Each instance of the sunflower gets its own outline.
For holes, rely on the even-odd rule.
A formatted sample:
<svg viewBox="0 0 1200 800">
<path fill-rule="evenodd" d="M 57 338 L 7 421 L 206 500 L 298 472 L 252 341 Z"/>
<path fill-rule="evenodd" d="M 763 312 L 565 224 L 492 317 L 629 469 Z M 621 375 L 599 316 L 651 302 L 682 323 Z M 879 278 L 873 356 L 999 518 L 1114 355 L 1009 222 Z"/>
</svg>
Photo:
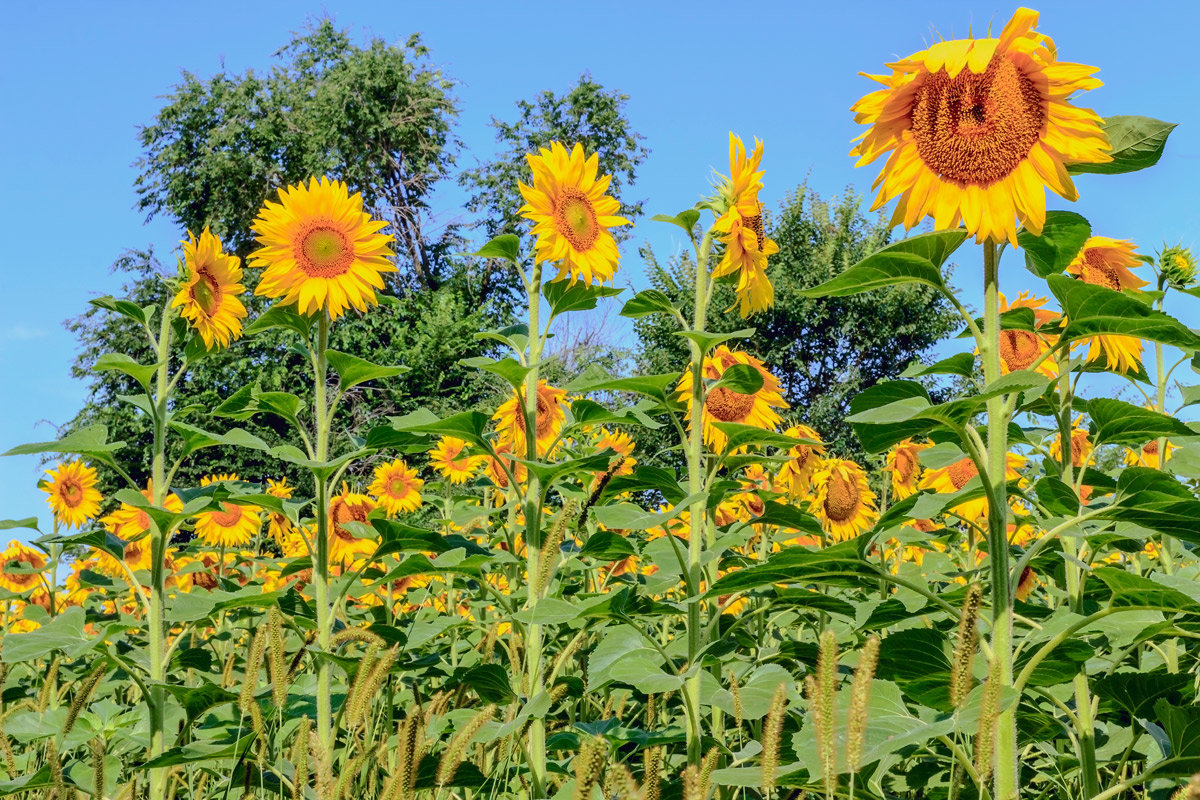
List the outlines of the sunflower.
<svg viewBox="0 0 1200 800">
<path fill-rule="evenodd" d="M 1159 446 L 1158 440 L 1152 440 L 1138 450 L 1126 450 L 1124 461 L 1127 466 L 1139 466 L 1160 469 Z M 1168 440 L 1165 450 L 1167 460 L 1171 458 L 1171 453 L 1175 446 Z"/>
<path fill-rule="evenodd" d="M 123 540 L 128 541 L 148 531 L 151 525 L 150 517 L 143 509 L 123 503 L 118 508 L 100 520 L 101 524 L 114 535 Z M 183 501 L 176 494 L 169 494 L 164 500 L 163 508 L 174 513 L 182 512 Z M 140 493 L 148 500 L 153 498 L 153 482 L 148 480 L 147 488 Z"/>
<path fill-rule="evenodd" d="M 720 197 L 727 210 L 715 221 L 713 229 L 726 247 L 721 260 L 713 272 L 714 279 L 736 273 L 739 277 L 736 292 L 742 318 L 767 309 L 773 304 L 774 290 L 766 274 L 768 257 L 779 251 L 778 245 L 765 235 L 761 203 L 758 198 L 763 173 L 759 169 L 764 147 L 756 138 L 754 152 L 748 158 L 743 142 L 731 132 L 729 138 L 730 176 L 720 188 Z"/>
<path fill-rule="evenodd" d="M 79 460 L 65 464 L 58 463 L 56 470 L 48 471 L 49 480 L 42 482 L 41 488 L 48 494 L 47 501 L 58 523 L 68 527 L 80 528 L 98 513 L 103 496 L 95 488 L 98 481 L 96 470 Z"/>
<path fill-rule="evenodd" d="M 779 382 L 758 359 L 744 352 L 730 350 L 726 345 L 719 345 L 703 362 L 702 376 L 707 381 L 716 381 L 734 364 L 750 365 L 761 373 L 764 383 L 755 394 L 742 394 L 723 386 L 705 391 L 702 419 L 704 441 L 716 452 L 722 452 L 727 441 L 727 435 L 716 427 L 714 423 L 739 423 L 774 431 L 782 419 L 774 409 L 790 407 L 781 395 Z M 693 373 L 690 364 L 677 386 L 678 398 L 686 404 L 690 430 L 691 420 Z"/>
<path fill-rule="evenodd" d="M 219 238 L 206 227 L 198 240 L 189 230 L 189 239 L 183 243 L 185 277 L 183 286 L 173 299 L 172 307 L 182 307 L 181 313 L 199 333 L 207 348 L 211 349 L 215 343 L 224 348 L 241 335 L 242 321 L 248 314 L 238 295 L 244 291 L 240 258 L 225 254 Z"/>
<path fill-rule="evenodd" d="M 632 457 L 636 444 L 630 435 L 620 430 L 613 431 L 606 428 L 599 428 L 593 447 L 599 452 L 611 450 L 617 454 L 613 459 L 610 469 L 613 469 L 612 475 L 629 475 L 638 461 Z"/>
<path fill-rule="evenodd" d="M 1099 237 L 1090 237 L 1067 268 L 1067 272 L 1089 284 L 1103 286 L 1115 291 L 1136 290 L 1148 284 L 1134 275 L 1130 269 L 1142 263 L 1131 241 Z M 1121 373 L 1137 372 L 1140 367 L 1143 344 L 1139 338 L 1112 334 L 1095 336 L 1085 340 L 1088 344 L 1087 362 L 1104 360 L 1109 367 Z"/>
<path fill-rule="evenodd" d="M 293 527 L 291 522 L 285 514 L 272 511 L 268 513 L 268 533 L 277 544 L 282 548 L 289 532 Z M 292 497 L 295 487 L 289 486 L 286 477 L 279 480 L 267 479 L 266 494 L 281 499 L 288 499 Z"/>
<path fill-rule="evenodd" d="M 854 461 L 832 458 L 820 462 L 812 477 L 813 497 L 809 505 L 810 511 L 820 520 L 825 531 L 835 541 L 847 540 L 872 527 L 878 519 L 879 513 L 875 506 L 876 495 L 870 490 L 865 471 Z"/>
<path fill-rule="evenodd" d="M 334 497 L 329 506 L 329 563 L 352 561 L 360 556 L 372 553 L 375 549 L 375 541 L 359 537 L 343 527 L 343 523 L 352 522 L 367 523 L 368 514 L 376 508 L 376 503 L 369 496 L 350 492 L 344 483 L 342 493 L 338 496 Z"/>
<path fill-rule="evenodd" d="M 422 505 L 420 490 L 424 484 L 423 480 L 417 476 L 417 470 L 408 467 L 403 460 L 397 459 L 389 463 L 381 465 L 374 470 L 374 482 L 368 487 L 368 491 L 374 498 L 390 515 L 412 512 Z"/>
<path fill-rule="evenodd" d="M 1077 469 L 1082 468 L 1088 460 L 1093 449 L 1088 430 L 1082 427 L 1082 417 L 1076 417 L 1072 422 L 1070 433 L 1070 446 L 1072 466 Z M 1062 438 L 1060 434 L 1051 442 L 1049 450 L 1052 457 L 1057 461 L 1062 462 Z"/>
<path fill-rule="evenodd" d="M 250 543 L 261 527 L 260 507 L 222 502 L 222 511 L 203 512 L 196 515 L 194 526 L 195 534 L 206 544 L 211 547 L 242 547 Z M 200 483 L 202 487 L 221 482 L 236 482 L 240 480 L 237 474 L 220 473 L 202 477 Z"/>
<path fill-rule="evenodd" d="M 885 469 L 891 473 L 891 486 L 896 500 L 907 498 L 918 491 L 918 483 L 922 469 L 918 453 L 931 446 L 930 444 L 913 442 L 911 438 L 906 438 L 889 451 Z"/>
<path fill-rule="evenodd" d="M 539 456 L 545 456 L 561 431 L 565 419 L 564 400 L 566 391 L 552 387 L 543 380 L 539 380 L 537 392 L 536 447 Z M 496 421 L 499 442 L 511 446 L 511 452 L 524 457 L 526 449 L 525 416 L 520 397 L 515 394 L 497 409 L 492 419 Z"/>
<path fill-rule="evenodd" d="M 1019 329 L 1003 329 L 999 335 L 999 347 L 1002 374 L 1029 369 L 1050 350 L 1057 340 L 1054 336 L 1040 334 L 1034 331 Z M 1033 298 L 1022 291 L 1011 305 L 1002 292 L 999 296 L 1001 313 L 1018 308 L 1030 308 L 1034 313 L 1035 327 L 1040 327 L 1059 318 L 1058 314 L 1042 307 L 1048 302 L 1046 298 Z M 1058 376 L 1057 361 L 1047 356 L 1034 368 L 1036 372 L 1052 379 Z"/>
<path fill-rule="evenodd" d="M 507 491 L 510 484 L 509 477 L 505 470 L 512 473 L 518 483 L 524 482 L 526 477 L 526 466 L 517 462 L 511 457 L 511 445 L 499 441 L 494 448 L 498 457 L 484 456 L 484 474 L 493 485 L 501 492 Z M 496 497 L 497 505 L 503 505 L 504 497 Z"/>
<path fill-rule="evenodd" d="M 870 125 L 850 154 L 859 158 L 858 167 L 890 154 L 874 186 L 879 189 L 873 210 L 900 196 L 891 222 L 911 228 L 926 216 L 933 216 L 936 229 L 955 228 L 961 221 L 976 239 L 1017 243 L 1014 219 L 1039 236 L 1046 216 L 1044 185 L 1072 202 L 1079 196 L 1065 165 L 1110 162 L 1109 145 L 1097 113 L 1070 104 L 1073 93 L 1101 86 L 1094 67 L 1057 61 L 1054 42 L 1035 30 L 1038 12 L 1019 8 L 997 38 L 942 41 L 889 65 L 892 75 L 867 75 L 885 88 L 866 95 L 852 107 L 857 123 Z"/>
<path fill-rule="evenodd" d="M 250 267 L 266 267 L 255 294 L 281 299 L 284 304 L 296 303 L 302 314 L 326 312 L 335 320 L 350 306 L 362 311 L 376 303 L 376 291 L 383 288 L 382 273 L 399 271 L 389 259 L 394 256 L 388 244 L 395 237 L 378 233 L 388 223 L 374 220 L 364 210 L 361 194 L 350 195 L 344 182 L 312 178 L 307 187 L 302 184 L 279 190 L 280 202 L 267 201 L 252 225 L 257 239 L 262 246 L 252 254 Z"/>
<path fill-rule="evenodd" d="M 46 567 L 47 559 L 40 551 L 14 540 L 9 542 L 8 547 L 0 552 L 0 587 L 15 593 L 23 593 L 38 586 L 41 582 L 40 571 Z"/>
<path fill-rule="evenodd" d="M 796 500 L 807 494 L 811 486 L 811 478 L 826 450 L 822 443 L 813 445 L 798 444 L 788 450 L 789 460 L 782 465 L 779 472 L 779 483 L 785 488 L 791 499 Z M 796 439 L 808 439 L 823 443 L 821 436 L 813 429 L 805 425 L 799 424 L 786 429 L 785 435 Z"/>
<path fill-rule="evenodd" d="M 484 460 L 484 456 L 466 456 L 467 441 L 451 436 L 443 436 L 429 453 L 431 466 L 454 484 L 462 484 L 475 475 Z"/>
<path fill-rule="evenodd" d="M 618 216 L 619 202 L 605 194 L 611 180 L 611 175 L 598 176 L 598 153 L 585 158 L 582 144 L 575 144 L 570 154 L 560 142 L 552 142 L 549 149 L 540 149 L 539 155 L 528 154 L 526 158 L 533 173 L 533 187 L 518 183 L 525 202 L 519 213 L 534 224 L 532 231 L 536 236 L 535 257 L 538 262 L 551 261 L 558 263 L 558 279 L 570 275 L 571 283 L 581 280 L 588 284 L 611 281 L 616 271 L 619 256 L 615 240 L 609 228 L 629 224 L 628 219 Z"/>
<path fill-rule="evenodd" d="M 944 467 L 936 468 L 927 468 L 920 482 L 920 489 L 929 489 L 939 493 L 953 493 L 960 490 L 979 474 L 974 461 L 969 457 L 965 457 Z M 957 505 L 949 511 L 971 521 L 975 521 L 985 516 L 988 511 L 987 497 L 980 497 Z M 1015 453 L 1007 453 L 1006 459 L 1005 481 L 1021 480 L 1020 470 L 1028 462 L 1025 457 Z"/>
</svg>

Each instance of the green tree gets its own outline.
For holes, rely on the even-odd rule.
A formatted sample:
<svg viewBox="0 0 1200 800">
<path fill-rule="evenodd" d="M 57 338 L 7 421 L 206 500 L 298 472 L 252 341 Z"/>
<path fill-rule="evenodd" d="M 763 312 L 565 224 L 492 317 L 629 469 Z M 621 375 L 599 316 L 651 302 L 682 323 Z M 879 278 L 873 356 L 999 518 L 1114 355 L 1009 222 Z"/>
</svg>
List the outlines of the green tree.
<svg viewBox="0 0 1200 800">
<path fill-rule="evenodd" d="M 799 292 L 829 279 L 888 242 L 889 228 L 882 218 L 868 219 L 861 211 L 860 198 L 850 193 L 830 203 L 803 185 L 787 196 L 777 216 L 768 220 L 768 234 L 781 248 L 771 259 L 768 274 L 776 291 L 773 308 L 744 321 L 737 313 L 732 281 L 718 285 L 709 315 L 708 330 L 726 333 L 753 326 L 755 335 L 729 343 L 758 356 L 779 379 L 783 394 L 791 407 L 786 417 L 813 426 L 837 452 L 857 456 L 862 450 L 845 420 L 852 397 L 879 381 L 897 377 L 910 363 L 926 356 L 930 348 L 957 327 L 958 316 L 936 292 L 913 283 L 844 298 L 806 299 Z M 654 315 L 638 320 L 634 326 L 639 339 L 638 366 L 645 373 L 680 371 L 688 364 L 687 344 L 666 319 Z M 676 301 L 685 303 L 693 294 L 694 265 L 686 255 L 661 263 L 647 247 L 642 250 L 651 284 Z"/>
</svg>

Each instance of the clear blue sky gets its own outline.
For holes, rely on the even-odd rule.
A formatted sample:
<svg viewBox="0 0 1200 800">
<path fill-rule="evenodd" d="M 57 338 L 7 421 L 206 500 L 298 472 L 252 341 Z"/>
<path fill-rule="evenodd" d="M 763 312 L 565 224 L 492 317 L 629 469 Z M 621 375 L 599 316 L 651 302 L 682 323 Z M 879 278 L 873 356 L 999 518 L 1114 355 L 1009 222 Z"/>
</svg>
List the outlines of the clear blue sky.
<svg viewBox="0 0 1200 800">
<path fill-rule="evenodd" d="M 855 171 L 846 153 L 859 130 L 847 108 L 874 85 L 857 73 L 883 71 L 884 62 L 922 48 L 939 35 L 950 39 L 1002 26 L 1016 7 L 991 0 L 925 3 L 652 3 L 624 4 L 415 2 L 243 2 L 232 3 L 14 3 L 6 9 L 6 42 L 0 53 L 0 151 L 3 179 L 0 207 L 0 261 L 5 309 L 0 324 L 0 451 L 19 443 L 56 438 L 54 427 L 68 420 L 84 399 L 84 386 L 68 376 L 76 346 L 61 322 L 85 310 L 87 299 L 119 289 L 108 267 L 124 248 L 153 244 L 165 254 L 182 235 L 168 220 L 145 221 L 133 208 L 137 125 L 150 122 L 184 69 L 200 75 L 270 68 L 272 54 L 311 18 L 327 13 L 362 40 L 375 35 L 399 43 L 418 30 L 444 72 L 458 80 L 466 166 L 494 152 L 489 117 L 512 118 L 514 102 L 548 88 L 562 91 L 584 72 L 630 96 L 628 114 L 652 151 L 634 190 L 651 214 L 688 208 L 707 187 L 711 168 L 724 168 L 727 131 L 766 141 L 764 201 L 775 207 L 786 191 L 804 180 L 824 195 L 870 186 L 875 168 Z M 1132 4 L 1125 2 L 1041 3 L 1041 29 L 1056 39 L 1061 59 L 1100 66 L 1104 85 L 1083 100 L 1103 114 L 1143 114 L 1180 123 L 1158 168 L 1132 176 L 1078 178 L 1083 200 L 1073 207 L 1092 220 L 1095 233 L 1134 240 L 1147 252 L 1174 240 L 1200 245 L 1200 112 L 1195 37 L 1200 11 L 1194 2 Z M 0 518 L 47 517 L 36 457 L 0 459 Z M 642 223 L 637 235 L 665 253 L 678 243 L 658 224 Z M 956 275 L 969 302 L 979 296 L 969 250 Z M 437 198 L 444 220 L 461 216 L 461 196 L 452 187 Z M 1008 292 L 1029 287 L 1029 279 L 1010 254 L 1004 280 Z M 641 265 L 630 251 L 618 281 L 642 286 Z M 1177 311 L 1192 326 L 1200 325 L 1195 305 Z M 1051 194 L 1051 208 L 1072 206 Z"/>
</svg>

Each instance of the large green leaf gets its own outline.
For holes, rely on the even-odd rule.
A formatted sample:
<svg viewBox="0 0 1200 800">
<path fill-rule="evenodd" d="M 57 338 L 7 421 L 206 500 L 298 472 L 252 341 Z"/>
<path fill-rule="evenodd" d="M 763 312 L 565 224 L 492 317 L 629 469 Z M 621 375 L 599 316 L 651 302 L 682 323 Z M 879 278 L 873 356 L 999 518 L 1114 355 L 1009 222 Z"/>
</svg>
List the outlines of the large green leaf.
<svg viewBox="0 0 1200 800">
<path fill-rule="evenodd" d="M 325 351 L 329 363 L 337 373 L 339 378 L 339 389 L 343 391 L 352 387 L 371 380 L 397 376 L 408 372 L 410 368 L 403 366 L 390 366 L 378 365 L 366 360 L 350 354 L 331 349 Z"/>
<path fill-rule="evenodd" d="M 13 448 L 0 455 L 9 456 L 48 453 L 77 454 L 94 458 L 107 462 L 111 462 L 111 453 L 123 447 L 125 442 L 107 442 L 107 428 L 101 424 L 95 424 L 77 430 L 57 441 L 24 444 Z"/>
<path fill-rule="evenodd" d="M 477 251 L 468 255 L 483 258 L 498 258 L 507 260 L 514 263 L 518 263 L 520 258 L 520 238 L 513 234 L 500 234 L 492 239 Z"/>
<path fill-rule="evenodd" d="M 616 296 L 622 293 L 623 289 L 599 284 L 592 285 L 580 280 L 572 282 L 564 278 L 545 284 L 542 289 L 543 296 L 550 306 L 551 318 L 572 311 L 596 309 L 598 299 Z"/>
<path fill-rule="evenodd" d="M 651 289 L 641 291 L 625 303 L 619 315 L 630 318 L 639 318 L 658 313 L 664 313 L 672 315 L 678 312 L 678 306 L 664 293 L 658 290 Z"/>
<path fill-rule="evenodd" d="M 1062 273 L 1079 252 L 1091 234 L 1091 224 L 1082 216 L 1073 212 L 1055 210 L 1047 212 L 1041 235 L 1036 235 L 1023 228 L 1018 234 L 1018 242 L 1025 255 L 1026 265 L 1029 270 L 1040 277 L 1045 278 L 1053 274 Z"/>
<path fill-rule="evenodd" d="M 1168 137 L 1176 124 L 1142 116 L 1128 115 L 1118 115 L 1103 119 L 1103 127 L 1111 146 L 1110 156 L 1112 160 L 1104 163 L 1080 163 L 1067 165 L 1068 172 L 1075 174 L 1083 173 L 1118 174 L 1136 171 L 1155 165 L 1161 157 Z"/>
<path fill-rule="evenodd" d="M 1153 580 L 1116 567 L 1100 566 L 1093 569 L 1093 575 L 1109 587 L 1112 593 L 1112 607 L 1134 607 L 1193 613 L 1200 613 L 1200 605 L 1181 591 L 1163 585 Z"/>
<path fill-rule="evenodd" d="M 964 229 L 920 234 L 891 244 L 860 261 L 832 279 L 816 287 L 800 292 L 804 297 L 841 297 L 904 283 L 921 283 L 947 292 L 941 273 L 941 267 L 949 256 L 962 244 L 968 234 Z"/>
<path fill-rule="evenodd" d="M 1050 275 L 1047 279 L 1049 287 L 1060 303 L 1069 322 L 1061 335 L 1063 339 L 1072 340 L 1105 334 L 1131 336 L 1175 346 L 1190 351 L 1200 348 L 1200 337 L 1177 320 L 1126 294 L 1062 275 Z"/>
<path fill-rule="evenodd" d="M 857 541 L 849 541 L 814 550 L 799 546 L 784 548 L 761 564 L 730 572 L 719 578 L 705 594 L 710 598 L 775 584 L 803 584 L 836 578 L 863 586 L 878 585 L 877 574 L 861 560 Z"/>
<path fill-rule="evenodd" d="M 75 658 L 95 645 L 99 640 L 91 639 L 84 633 L 85 612 L 83 608 L 74 605 L 35 630 L 25 633 L 14 633 L 4 637 L 2 660 L 6 663 L 38 660 L 47 656 L 56 650 L 62 650 L 70 658 Z"/>
<path fill-rule="evenodd" d="M 1160 437 L 1175 439 L 1200 435 L 1176 418 L 1119 400 L 1107 398 L 1097 398 L 1087 402 L 1087 410 L 1096 426 L 1093 440 L 1095 444 L 1113 444 L 1139 448 Z"/>
<path fill-rule="evenodd" d="M 148 392 L 151 380 L 153 379 L 158 368 L 155 364 L 145 365 L 138 362 L 126 354 L 116 353 L 108 353 L 99 357 L 96 361 L 93 368 L 97 371 L 120 371 L 132 377 Z"/>
</svg>

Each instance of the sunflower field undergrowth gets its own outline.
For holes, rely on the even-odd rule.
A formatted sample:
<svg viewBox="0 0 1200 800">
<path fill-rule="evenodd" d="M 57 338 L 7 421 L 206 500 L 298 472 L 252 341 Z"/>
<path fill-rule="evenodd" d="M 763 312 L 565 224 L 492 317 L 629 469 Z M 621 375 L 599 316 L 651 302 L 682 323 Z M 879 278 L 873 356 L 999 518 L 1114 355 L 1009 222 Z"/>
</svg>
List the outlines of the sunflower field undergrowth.
<svg viewBox="0 0 1200 800">
<path fill-rule="evenodd" d="M 729 134 L 728 171 L 697 206 L 652 221 L 680 228 L 695 268 L 687 304 L 652 289 L 630 295 L 612 286 L 622 258 L 612 231 L 627 224 L 593 153 L 564 141 L 528 155 L 521 229 L 500 234 L 473 256 L 506 261 L 528 300 L 522 324 L 479 333 L 499 354 L 468 363 L 507 385 L 505 402 L 440 417 L 425 409 L 355 432 L 331 422 L 350 393 L 380 386 L 402 391 L 411 365 L 378 364 L 329 347 L 331 328 L 390 311 L 384 278 L 397 270 L 392 234 L 340 180 L 322 175 L 278 190 L 251 225 L 258 247 L 243 265 L 210 230 L 189 232 L 161 308 L 104 296 L 92 304 L 137 326 L 157 356 L 151 364 L 111 352 L 95 366 L 127 375 L 141 390 L 120 399 L 150 420 L 153 461 L 134 470 L 101 425 L 7 451 L 58 459 L 43 480 L 54 528 L 40 531 L 36 519 L 0 522 L 23 534 L 3 551 L 0 576 L 0 796 L 65 800 L 569 798 L 579 800 L 1200 798 L 1200 706 L 1196 702 L 1200 625 L 1200 430 L 1184 409 L 1200 400 L 1200 335 L 1168 311 L 1182 293 L 1198 297 L 1195 257 L 1181 246 L 1150 254 L 1072 211 L 1046 209 L 1046 189 L 1077 202 L 1076 173 L 1123 174 L 1155 165 L 1174 125 L 1140 116 L 1102 116 L 1075 101 L 1099 84 L 1093 67 L 1061 61 L 1033 11 L 1019 8 L 995 38 L 942 41 L 891 64 L 852 109 L 865 130 L 850 153 L 864 166 L 880 161 L 875 208 L 895 201 L 892 224 L 932 229 L 897 240 L 805 294 L 830 299 L 913 282 L 935 290 L 961 314 L 960 352 L 859 393 L 846 420 L 877 468 L 837 457 L 785 400 L 771 366 L 739 348 L 774 298 L 762 202 L 764 145 Z M 561 387 L 545 379 L 556 323 L 607 304 L 626 318 L 668 320 L 691 353 L 682 373 L 614 376 L 594 367 Z M 247 384 L 213 409 L 175 403 L 173 391 L 202 358 L 267 331 L 286 334 L 314 399 Z M 193 453 L 212 447 L 260 450 L 280 474 L 215 474 L 192 486 L 174 478 Z M 729 334 L 705 330 L 715 286 L 732 286 L 746 327 Z M 634 440 L 645 429 L 663 433 L 680 468 L 650 466 Z M 983 285 L 983 314 L 966 309 L 946 275 L 953 255 L 959 279 Z M 1144 397 L 1137 403 L 1082 393 L 1096 372 Z M 255 292 L 276 302 L 252 320 L 242 300 L 244 271 L 261 271 Z M 270 418 L 291 442 L 271 447 L 237 423 Z M 126 477 L 127 486 L 106 497 L 97 489 L 99 465 Z M 934 401 L 929 378 L 957 380 L 961 393 Z M 1025 270 L 1040 290 L 1004 291 Z"/>
</svg>

